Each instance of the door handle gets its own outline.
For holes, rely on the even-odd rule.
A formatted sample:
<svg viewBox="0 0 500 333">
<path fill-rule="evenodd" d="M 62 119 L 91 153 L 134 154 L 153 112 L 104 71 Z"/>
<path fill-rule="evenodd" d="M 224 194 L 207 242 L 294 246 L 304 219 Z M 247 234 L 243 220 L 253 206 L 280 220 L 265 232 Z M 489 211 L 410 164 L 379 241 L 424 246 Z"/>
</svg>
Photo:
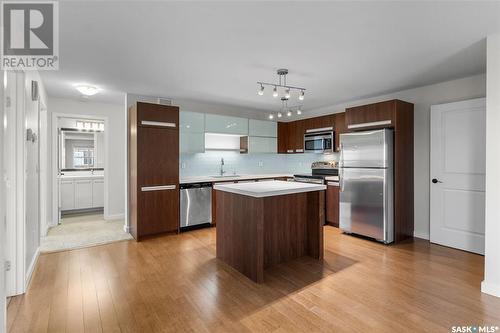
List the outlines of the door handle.
<svg viewBox="0 0 500 333">
<path fill-rule="evenodd" d="M 141 187 L 141 191 L 143 192 L 156 191 L 168 190 L 172 190 L 176 189 L 176 185 L 163 185 L 159 186 L 149 186 Z"/>
<path fill-rule="evenodd" d="M 436 184 L 437 183 L 442 183 L 442 181 L 437 180 L 439 179 L 434 178 L 433 180 L 432 178 L 432 183 Z"/>
</svg>

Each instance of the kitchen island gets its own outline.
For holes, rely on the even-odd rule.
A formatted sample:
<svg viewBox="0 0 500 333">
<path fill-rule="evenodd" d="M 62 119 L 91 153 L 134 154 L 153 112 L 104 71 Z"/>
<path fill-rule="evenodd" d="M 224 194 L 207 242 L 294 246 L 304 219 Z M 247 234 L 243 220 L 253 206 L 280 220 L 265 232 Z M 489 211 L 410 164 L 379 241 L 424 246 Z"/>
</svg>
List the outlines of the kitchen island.
<svg viewBox="0 0 500 333">
<path fill-rule="evenodd" d="M 216 246 L 217 258 L 231 266 L 257 283 L 262 283 L 264 279 L 264 270 L 272 266 L 304 256 L 309 256 L 319 260 L 323 259 L 323 237 L 325 185 L 284 181 L 268 181 L 264 182 L 228 184 L 218 184 L 214 186 L 216 193 L 217 215 Z"/>
</svg>

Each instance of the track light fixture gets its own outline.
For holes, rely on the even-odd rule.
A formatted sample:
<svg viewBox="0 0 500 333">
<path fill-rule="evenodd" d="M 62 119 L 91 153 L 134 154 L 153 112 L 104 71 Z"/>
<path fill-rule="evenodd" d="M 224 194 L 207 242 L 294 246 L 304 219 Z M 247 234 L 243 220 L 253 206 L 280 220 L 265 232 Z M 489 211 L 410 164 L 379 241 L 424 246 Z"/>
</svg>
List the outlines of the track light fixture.
<svg viewBox="0 0 500 333">
<path fill-rule="evenodd" d="M 272 96 L 275 98 L 279 96 L 278 95 L 277 86 L 274 86 L 273 92 Z"/>
<path fill-rule="evenodd" d="M 258 91 L 258 95 L 262 96 L 264 93 L 264 87 L 261 83 L 259 90 Z"/>
<path fill-rule="evenodd" d="M 276 98 L 279 96 L 278 88 L 284 89 L 284 97 L 288 99 L 291 97 L 291 90 L 295 90 L 299 91 L 298 99 L 302 101 L 305 95 L 305 88 L 287 85 L 286 78 L 288 73 L 288 69 L 278 69 L 277 71 L 278 79 L 278 83 L 257 82 L 260 86 L 259 91 L 258 89 L 258 94 L 262 96 L 264 93 L 264 86 L 274 86 L 272 96 Z"/>
</svg>

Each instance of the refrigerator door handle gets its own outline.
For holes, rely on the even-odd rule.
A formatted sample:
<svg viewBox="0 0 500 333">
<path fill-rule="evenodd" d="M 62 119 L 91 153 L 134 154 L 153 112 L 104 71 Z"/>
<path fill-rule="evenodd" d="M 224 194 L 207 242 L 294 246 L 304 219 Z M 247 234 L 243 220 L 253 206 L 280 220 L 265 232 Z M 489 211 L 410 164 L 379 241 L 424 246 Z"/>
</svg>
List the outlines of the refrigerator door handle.
<svg viewBox="0 0 500 333">
<path fill-rule="evenodd" d="M 343 145 L 344 144 L 340 143 L 340 154 L 339 163 L 339 167 L 342 168 L 344 164 L 343 157 Z"/>
<path fill-rule="evenodd" d="M 340 187 L 339 191 L 342 192 L 343 192 L 344 188 L 343 172 L 343 168 L 340 168 L 339 171 L 340 172 L 339 177 L 339 187 Z"/>
</svg>

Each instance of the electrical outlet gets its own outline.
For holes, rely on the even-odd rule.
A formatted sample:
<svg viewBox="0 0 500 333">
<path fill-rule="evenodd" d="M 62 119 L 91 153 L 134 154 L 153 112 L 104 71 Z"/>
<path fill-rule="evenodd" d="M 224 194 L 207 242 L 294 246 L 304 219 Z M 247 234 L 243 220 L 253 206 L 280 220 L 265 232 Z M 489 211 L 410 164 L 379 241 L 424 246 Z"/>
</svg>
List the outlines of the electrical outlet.
<svg viewBox="0 0 500 333">
<path fill-rule="evenodd" d="M 259 167 L 263 167 L 263 161 L 259 161 L 258 164 Z"/>
<path fill-rule="evenodd" d="M 185 169 L 186 168 L 186 164 L 187 163 L 183 162 L 181 164 L 181 169 Z"/>
</svg>

